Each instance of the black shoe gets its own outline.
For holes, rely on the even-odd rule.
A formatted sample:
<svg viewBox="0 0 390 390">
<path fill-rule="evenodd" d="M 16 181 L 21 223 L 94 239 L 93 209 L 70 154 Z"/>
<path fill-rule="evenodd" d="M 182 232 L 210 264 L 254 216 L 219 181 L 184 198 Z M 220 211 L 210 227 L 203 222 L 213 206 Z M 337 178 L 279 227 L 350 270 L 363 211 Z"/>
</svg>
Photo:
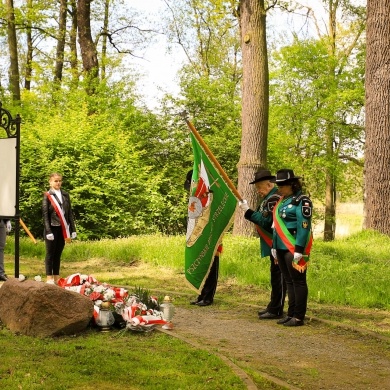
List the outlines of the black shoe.
<svg viewBox="0 0 390 390">
<path fill-rule="evenodd" d="M 197 304 L 197 306 L 208 306 L 212 304 L 212 302 L 208 301 L 201 300 L 203 301 L 199 301 Z"/>
<path fill-rule="evenodd" d="M 283 324 L 291 320 L 292 318 L 293 317 L 285 316 L 287 317 L 282 318 L 278 321 L 275 323 L 279 324 Z"/>
<path fill-rule="evenodd" d="M 288 321 L 284 323 L 283 322 L 283 326 L 287 326 L 292 327 L 300 326 L 304 325 L 304 321 L 302 320 L 298 320 L 298 319 L 293 317 Z"/>
<path fill-rule="evenodd" d="M 196 305 L 201 301 L 196 300 L 195 301 L 191 301 L 190 304 L 192 305 Z"/>
<path fill-rule="evenodd" d="M 0 281 L 7 281 L 8 280 L 8 276 L 5 274 L 1 275 L 0 276 Z"/>
<path fill-rule="evenodd" d="M 258 314 L 259 316 L 268 312 L 268 309 L 267 308 L 259 311 L 258 310 Z"/>
<path fill-rule="evenodd" d="M 266 313 L 259 315 L 259 319 L 276 319 L 281 317 L 280 315 L 274 314 L 267 311 Z"/>
</svg>

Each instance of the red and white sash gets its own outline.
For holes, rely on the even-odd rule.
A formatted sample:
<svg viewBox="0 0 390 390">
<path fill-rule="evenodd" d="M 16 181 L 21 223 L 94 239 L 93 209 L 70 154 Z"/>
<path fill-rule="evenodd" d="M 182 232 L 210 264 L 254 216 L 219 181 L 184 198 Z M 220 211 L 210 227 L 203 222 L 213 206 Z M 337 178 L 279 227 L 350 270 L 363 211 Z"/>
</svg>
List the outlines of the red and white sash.
<svg viewBox="0 0 390 390">
<path fill-rule="evenodd" d="M 57 216 L 59 217 L 62 229 L 63 236 L 66 242 L 70 242 L 71 240 L 70 232 L 69 230 L 69 226 L 65 218 L 65 217 L 64 213 L 57 200 L 53 195 L 48 192 L 46 194 L 53 207 L 56 212 Z"/>
</svg>

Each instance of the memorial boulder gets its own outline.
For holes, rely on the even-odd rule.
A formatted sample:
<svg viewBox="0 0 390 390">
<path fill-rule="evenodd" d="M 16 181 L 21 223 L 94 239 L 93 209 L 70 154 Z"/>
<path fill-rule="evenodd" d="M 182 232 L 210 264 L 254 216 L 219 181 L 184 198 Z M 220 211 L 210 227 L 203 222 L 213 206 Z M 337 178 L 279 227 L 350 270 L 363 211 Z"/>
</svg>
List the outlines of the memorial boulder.
<svg viewBox="0 0 390 390">
<path fill-rule="evenodd" d="M 47 337 L 76 334 L 85 331 L 92 319 L 94 307 L 93 302 L 83 295 L 62 288 L 57 286 L 31 280 L 26 280 L 22 282 L 17 279 L 9 278 L 0 289 L 0 320 L 7 328 L 13 332 L 31 336 L 42 337 Z"/>
</svg>

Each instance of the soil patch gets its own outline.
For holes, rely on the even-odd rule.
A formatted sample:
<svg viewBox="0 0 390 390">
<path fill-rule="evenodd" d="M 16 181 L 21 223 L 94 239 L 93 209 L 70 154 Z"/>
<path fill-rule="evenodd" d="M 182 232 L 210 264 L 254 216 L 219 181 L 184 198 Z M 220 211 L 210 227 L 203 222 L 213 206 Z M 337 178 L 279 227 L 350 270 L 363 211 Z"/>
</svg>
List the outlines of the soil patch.
<svg viewBox="0 0 390 390">
<path fill-rule="evenodd" d="M 333 389 L 357 389 L 390 389 L 390 340 L 385 336 L 376 336 L 352 327 L 340 326 L 334 321 L 323 321 L 313 318 L 306 320 L 304 327 L 291 328 L 276 324 L 276 320 L 258 320 L 256 310 L 243 309 L 232 312 L 219 310 L 217 305 L 205 307 L 178 307 L 173 321 L 175 326 L 171 333 L 189 342 L 227 358 L 247 372 L 253 372 L 273 382 L 275 389 Z"/>
</svg>

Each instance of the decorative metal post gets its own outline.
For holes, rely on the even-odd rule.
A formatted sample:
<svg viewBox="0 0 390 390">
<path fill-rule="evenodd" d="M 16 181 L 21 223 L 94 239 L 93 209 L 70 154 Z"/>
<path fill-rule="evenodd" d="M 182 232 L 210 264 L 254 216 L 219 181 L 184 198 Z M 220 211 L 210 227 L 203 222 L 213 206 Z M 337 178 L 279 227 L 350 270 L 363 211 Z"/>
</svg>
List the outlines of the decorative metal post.
<svg viewBox="0 0 390 390">
<path fill-rule="evenodd" d="M 6 182 L 8 191 L 4 197 L 6 200 L 0 203 L 0 218 L 9 219 L 13 219 L 15 222 L 14 230 L 15 234 L 15 278 L 19 278 L 19 246 L 20 224 L 19 198 L 20 194 L 19 190 L 20 176 L 20 129 L 21 119 L 18 113 L 14 119 L 10 112 L 2 107 L 2 103 L 0 101 L 0 128 L 4 129 L 8 137 L 3 139 L 0 135 L 0 151 L 8 156 L 15 159 L 14 163 L 3 158 L 1 163 L 10 165 L 11 167 L 4 165 L 0 167 L 0 177 L 6 177 L 8 181 Z M 3 182 L 0 187 L 0 196 L 2 195 L 1 191 L 4 186 Z M 3 146 L 1 141 L 6 141 Z M 10 171 L 10 169 L 16 171 L 14 172 Z M 15 142 L 11 142 L 13 138 Z"/>
</svg>

